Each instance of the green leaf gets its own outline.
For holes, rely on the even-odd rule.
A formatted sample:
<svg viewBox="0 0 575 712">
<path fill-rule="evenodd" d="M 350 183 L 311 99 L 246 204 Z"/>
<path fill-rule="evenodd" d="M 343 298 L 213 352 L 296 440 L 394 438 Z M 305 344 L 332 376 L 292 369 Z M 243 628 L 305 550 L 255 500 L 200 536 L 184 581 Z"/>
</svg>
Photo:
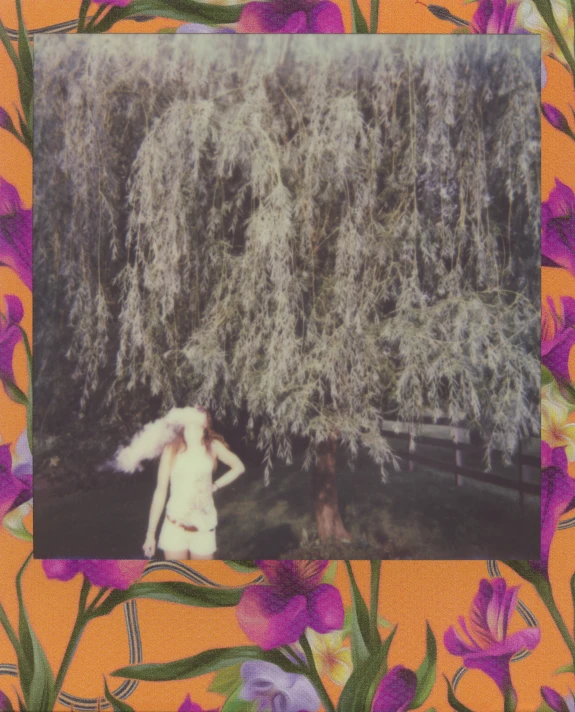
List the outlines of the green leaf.
<svg viewBox="0 0 575 712">
<path fill-rule="evenodd" d="M 554 383 L 554 378 L 550 370 L 541 364 L 541 387 Z"/>
<path fill-rule="evenodd" d="M 27 396 L 20 390 L 16 384 L 9 381 L 2 381 L 8 396 L 16 403 L 27 407 L 29 402 Z"/>
<path fill-rule="evenodd" d="M 259 571 L 257 566 L 253 560 L 224 560 L 224 563 L 236 571 L 243 573 L 251 573 Z"/>
<path fill-rule="evenodd" d="M 20 60 L 14 48 L 3 24 L 0 19 L 0 40 L 6 50 L 13 65 L 14 66 L 18 76 L 23 71 Z"/>
<path fill-rule="evenodd" d="M 77 27 L 77 32 L 80 33 L 84 31 L 87 13 L 91 4 L 92 0 L 82 0 L 79 15 Z"/>
<path fill-rule="evenodd" d="M 129 705 L 123 701 L 113 696 L 108 687 L 104 677 L 105 696 L 106 700 L 111 704 L 112 710 L 114 712 L 134 712 L 134 709 Z"/>
<path fill-rule="evenodd" d="M 469 28 L 465 27 L 458 27 L 454 29 L 453 29 L 451 33 L 451 34 L 462 35 L 467 35 L 471 34 L 471 32 Z"/>
<path fill-rule="evenodd" d="M 19 507 L 7 514 L 2 521 L 3 525 L 8 532 L 20 540 L 31 542 L 33 541 L 33 535 L 28 531 L 24 525 L 21 507 Z"/>
<path fill-rule="evenodd" d="M 461 703 L 456 697 L 449 681 L 444 674 L 444 678 L 447 684 L 448 688 L 448 701 L 453 710 L 457 712 L 473 712 L 472 710 Z"/>
<path fill-rule="evenodd" d="M 366 705 L 370 704 L 378 684 L 387 671 L 387 658 L 395 633 L 395 628 L 378 650 L 369 655 L 363 666 L 355 667 L 342 690 L 337 707 L 338 712 L 362 712 Z"/>
<path fill-rule="evenodd" d="M 18 49 L 19 57 L 22 69 L 22 73 L 18 75 L 18 80 L 20 91 L 20 96 L 24 113 L 29 124 L 32 110 L 33 88 L 33 66 L 32 51 L 25 25 L 22 13 L 21 0 L 16 0 L 16 7 L 18 19 Z"/>
<path fill-rule="evenodd" d="M 357 0 L 351 0 L 352 22 L 352 33 L 363 34 L 368 32 L 368 28 L 367 23 L 359 7 Z"/>
<path fill-rule="evenodd" d="M 32 554 L 27 558 L 16 577 L 16 588 L 19 607 L 19 637 L 22 650 L 22 655 L 19 661 L 20 682 L 27 707 L 36 710 L 52 709 L 55 696 L 55 687 L 53 674 L 45 654 L 31 626 L 24 603 L 22 591 L 22 577 Z"/>
<path fill-rule="evenodd" d="M 554 712 L 552 708 L 548 706 L 545 702 L 541 702 L 543 703 L 537 708 L 536 712 Z"/>
<path fill-rule="evenodd" d="M 287 672 L 294 673 L 300 672 L 300 668 L 288 661 L 282 654 L 275 650 L 265 651 L 256 646 L 241 646 L 237 647 L 208 650 L 191 657 L 166 663 L 158 663 L 142 664 L 123 667 L 111 673 L 112 676 L 149 681 L 165 681 L 189 679 L 213 672 L 226 667 L 238 665 L 249 660 L 262 660 L 270 662 L 278 666 Z"/>
<path fill-rule="evenodd" d="M 378 625 L 385 628 L 390 629 L 394 628 L 394 624 L 387 620 L 381 616 L 378 616 Z"/>
<path fill-rule="evenodd" d="M 418 681 L 415 696 L 413 701 L 408 709 L 415 709 L 423 705 L 429 696 L 436 680 L 437 655 L 437 646 L 435 637 L 428 622 L 426 622 L 426 654 L 422 663 L 416 672 Z"/>
<path fill-rule="evenodd" d="M 554 671 L 554 675 L 566 673 L 573 674 L 575 674 L 575 667 L 573 663 L 572 663 L 565 665 L 558 668 L 558 669 Z"/>
<path fill-rule="evenodd" d="M 502 562 L 518 574 L 523 578 L 537 587 L 539 585 L 545 583 L 545 577 L 540 573 L 532 568 L 528 561 L 524 560 L 502 560 Z"/>
<path fill-rule="evenodd" d="M 345 563 L 350 581 L 352 597 L 351 636 L 351 650 L 353 666 L 354 669 L 359 668 L 369 655 L 369 613 L 365 602 L 357 585 L 350 562 L 346 560 Z"/>
<path fill-rule="evenodd" d="M 227 699 L 220 712 L 256 712 L 259 706 L 259 701 L 250 702 L 240 699 L 241 687 L 234 691 L 234 693 Z"/>
<path fill-rule="evenodd" d="M 125 8 L 113 7 L 91 31 L 98 32 L 106 32 L 119 21 L 129 19 L 136 16 L 150 15 L 154 17 L 201 23 L 209 25 L 232 24 L 239 20 L 243 5 L 237 5 L 221 6 L 205 4 L 191 0 L 134 0 Z"/>
<path fill-rule="evenodd" d="M 336 576 L 338 563 L 338 559 L 330 562 L 324 573 L 322 581 L 324 583 L 332 584 L 333 586 Z"/>
<path fill-rule="evenodd" d="M 245 588 L 215 588 L 183 582 L 155 582 L 153 583 L 136 583 L 125 591 L 119 590 L 114 590 L 103 603 L 99 605 L 91 615 L 97 617 L 109 614 L 114 608 L 132 599 L 144 598 L 164 601 L 179 604 L 207 608 L 232 607 L 237 605 Z"/>
<path fill-rule="evenodd" d="M 367 690 L 367 697 L 360 699 L 364 704 L 366 712 L 370 711 L 374 696 L 379 683 L 388 671 L 388 666 L 387 662 L 389 651 L 397 629 L 396 625 L 390 634 L 381 645 L 380 649 L 373 654 L 374 661 L 380 661 L 379 667 L 375 676 L 370 680 L 366 676 L 366 679 L 361 681 L 359 687 L 364 686 Z"/>
<path fill-rule="evenodd" d="M 227 697 L 236 690 L 241 681 L 241 676 L 240 672 L 241 668 L 241 664 L 236 664 L 217 671 L 208 689 L 208 691 L 225 696 Z"/>
</svg>

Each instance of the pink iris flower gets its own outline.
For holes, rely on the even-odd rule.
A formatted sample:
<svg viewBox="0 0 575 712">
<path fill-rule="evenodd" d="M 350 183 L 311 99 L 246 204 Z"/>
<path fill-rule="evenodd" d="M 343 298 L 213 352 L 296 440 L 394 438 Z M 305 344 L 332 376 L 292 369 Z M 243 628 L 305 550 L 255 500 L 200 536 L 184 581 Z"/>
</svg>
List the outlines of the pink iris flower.
<svg viewBox="0 0 575 712">
<path fill-rule="evenodd" d="M 14 270 L 28 288 L 32 289 L 32 211 L 23 208 L 18 192 L 15 187 L 0 177 L 0 266 L 7 266 Z"/>
<path fill-rule="evenodd" d="M 515 25 L 518 6 L 517 2 L 507 4 L 507 0 L 479 0 L 478 8 L 473 16 L 470 28 L 472 33 L 481 34 L 529 34 L 527 31 Z"/>
<path fill-rule="evenodd" d="M 542 203 L 541 210 L 541 228 L 542 232 L 541 243 L 542 257 L 553 265 L 563 267 L 575 275 L 575 194 L 569 186 L 556 179 L 555 186 L 550 192 L 548 200 Z"/>
<path fill-rule="evenodd" d="M 542 304 L 541 320 L 541 363 L 556 376 L 566 381 L 570 381 L 569 372 L 569 358 L 571 349 L 575 341 L 575 299 L 568 297 L 561 297 L 560 301 L 561 307 L 560 312 L 558 312 L 552 299 L 548 297 L 547 305 Z"/>
<path fill-rule="evenodd" d="M 399 665 L 390 670 L 382 679 L 377 688 L 372 705 L 371 712 L 406 712 L 409 708 L 415 696 L 417 687 L 417 675 L 411 670 Z"/>
<path fill-rule="evenodd" d="M 14 385 L 15 381 L 13 369 L 13 356 L 15 347 L 22 338 L 21 332 L 19 328 L 20 323 L 23 317 L 23 307 L 19 298 L 14 295 L 7 295 L 4 297 L 5 305 L 4 313 L 0 313 L 0 381 L 4 384 L 9 383 Z"/>
<path fill-rule="evenodd" d="M 261 560 L 256 562 L 264 575 L 267 583 L 248 586 L 243 593 L 236 610 L 239 625 L 247 636 L 262 648 L 268 650 L 281 645 L 286 645 L 296 642 L 308 627 L 321 634 L 341 629 L 344 621 L 344 610 L 340 593 L 336 587 L 320 582 L 329 561 L 289 561 Z"/>
<path fill-rule="evenodd" d="M 344 33 L 344 28 L 341 12 L 338 6 L 329 0 L 275 0 L 271 2 L 249 2 L 243 7 L 239 21 L 236 26 L 237 32 L 242 33 Z"/>
<path fill-rule="evenodd" d="M 208 711 L 204 711 L 201 706 L 193 702 L 192 701 L 190 695 L 188 694 L 185 699 L 181 706 L 178 708 L 178 712 L 219 712 L 215 709 Z"/>
<path fill-rule="evenodd" d="M 10 444 L 0 445 L 0 524 L 6 514 L 32 498 L 32 474 L 25 467 L 21 468 L 21 472 L 12 469 L 12 457 L 10 451 Z"/>
<path fill-rule="evenodd" d="M 145 560 L 66 560 L 51 559 L 41 561 L 47 578 L 69 581 L 79 573 L 83 573 L 92 585 L 126 590 L 139 579 L 147 563 Z"/>
<path fill-rule="evenodd" d="M 540 629 L 535 627 L 523 629 L 508 636 L 508 625 L 517 603 L 518 587 L 508 587 L 504 578 L 496 578 L 492 580 L 482 579 L 471 608 L 468 625 L 462 615 L 458 620 L 467 640 L 452 625 L 444 635 L 444 644 L 449 653 L 463 657 L 463 665 L 470 669 L 480 669 L 492 678 L 504 696 L 513 690 L 509 669 L 511 658 L 522 649 L 533 650 L 540 640 Z"/>
</svg>

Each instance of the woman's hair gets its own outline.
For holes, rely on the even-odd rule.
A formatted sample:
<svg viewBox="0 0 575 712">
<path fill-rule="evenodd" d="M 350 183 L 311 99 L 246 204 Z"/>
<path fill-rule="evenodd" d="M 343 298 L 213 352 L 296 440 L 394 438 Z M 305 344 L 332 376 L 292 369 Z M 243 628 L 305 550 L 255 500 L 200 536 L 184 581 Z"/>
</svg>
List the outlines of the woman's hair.
<svg viewBox="0 0 575 712">
<path fill-rule="evenodd" d="M 213 430 L 212 425 L 212 420 L 211 416 L 207 410 L 200 407 L 199 409 L 206 413 L 207 421 L 207 425 L 204 431 L 202 442 L 209 454 L 213 456 L 212 449 L 212 444 L 214 440 L 221 442 L 226 448 L 230 448 L 229 447 L 224 438 L 218 433 Z"/>
<path fill-rule="evenodd" d="M 141 464 L 144 460 L 157 458 L 161 455 L 165 447 L 172 445 L 176 452 L 187 448 L 184 432 L 186 424 L 189 419 L 189 408 L 174 408 L 163 417 L 145 426 L 132 440 L 128 445 L 118 450 L 114 460 L 115 469 L 128 473 L 133 473 L 141 468 Z M 224 446 L 228 447 L 223 437 L 212 429 L 212 418 L 205 408 L 197 407 L 193 410 L 199 410 L 206 413 L 207 421 L 202 441 L 208 453 L 213 457 L 212 444 L 214 440 L 220 441 Z"/>
</svg>

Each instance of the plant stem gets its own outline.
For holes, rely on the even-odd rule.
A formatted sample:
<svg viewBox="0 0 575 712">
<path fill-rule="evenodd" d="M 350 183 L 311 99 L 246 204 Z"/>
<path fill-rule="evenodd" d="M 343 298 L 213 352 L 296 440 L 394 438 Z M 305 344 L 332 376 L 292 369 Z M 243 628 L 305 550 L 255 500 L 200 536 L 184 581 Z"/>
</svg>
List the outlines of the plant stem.
<svg viewBox="0 0 575 712">
<path fill-rule="evenodd" d="M 517 695 L 512 686 L 504 695 L 504 712 L 516 712 L 518 700 Z"/>
<path fill-rule="evenodd" d="M 103 4 L 98 9 L 94 15 L 89 21 L 87 25 L 83 29 L 83 31 L 88 32 L 92 29 L 95 23 L 105 10 L 106 10 L 107 6 Z"/>
<path fill-rule="evenodd" d="M 311 647 L 306 637 L 304 631 L 299 640 L 301 646 L 302 646 L 308 662 L 308 675 L 315 687 L 327 712 L 335 712 L 334 706 L 321 680 L 316 668 Z"/>
<path fill-rule="evenodd" d="M 573 662 L 575 666 L 575 642 L 571 636 L 558 608 L 554 600 L 550 583 L 547 581 L 537 581 L 534 585 L 541 599 L 547 608 L 572 656 Z"/>
<path fill-rule="evenodd" d="M 78 612 L 72 633 L 56 678 L 54 688 L 54 698 L 56 701 L 61 688 L 80 639 L 85 627 L 91 618 L 87 612 L 85 607 L 87 598 L 91 587 L 91 585 L 87 578 L 84 576 L 78 607 Z"/>
<path fill-rule="evenodd" d="M 379 6 L 379 0 L 371 0 L 370 25 L 370 33 L 377 33 L 378 26 Z M 575 0 L 570 1 L 575 2 Z"/>
<path fill-rule="evenodd" d="M 379 639 L 378 626 L 378 614 L 379 592 L 381 569 L 381 560 L 377 561 L 370 561 L 371 571 L 371 587 L 370 610 L 370 643 L 373 644 Z"/>
</svg>

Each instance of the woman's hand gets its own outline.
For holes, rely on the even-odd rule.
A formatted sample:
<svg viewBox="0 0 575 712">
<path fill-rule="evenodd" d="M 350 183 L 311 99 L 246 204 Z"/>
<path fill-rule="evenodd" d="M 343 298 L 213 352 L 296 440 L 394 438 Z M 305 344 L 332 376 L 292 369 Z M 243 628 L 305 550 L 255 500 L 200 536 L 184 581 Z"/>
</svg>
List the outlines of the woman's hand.
<svg viewBox="0 0 575 712">
<path fill-rule="evenodd" d="M 144 555 L 148 558 L 150 558 L 154 555 L 156 548 L 156 543 L 154 535 L 148 535 L 144 543 L 143 548 Z"/>
</svg>

